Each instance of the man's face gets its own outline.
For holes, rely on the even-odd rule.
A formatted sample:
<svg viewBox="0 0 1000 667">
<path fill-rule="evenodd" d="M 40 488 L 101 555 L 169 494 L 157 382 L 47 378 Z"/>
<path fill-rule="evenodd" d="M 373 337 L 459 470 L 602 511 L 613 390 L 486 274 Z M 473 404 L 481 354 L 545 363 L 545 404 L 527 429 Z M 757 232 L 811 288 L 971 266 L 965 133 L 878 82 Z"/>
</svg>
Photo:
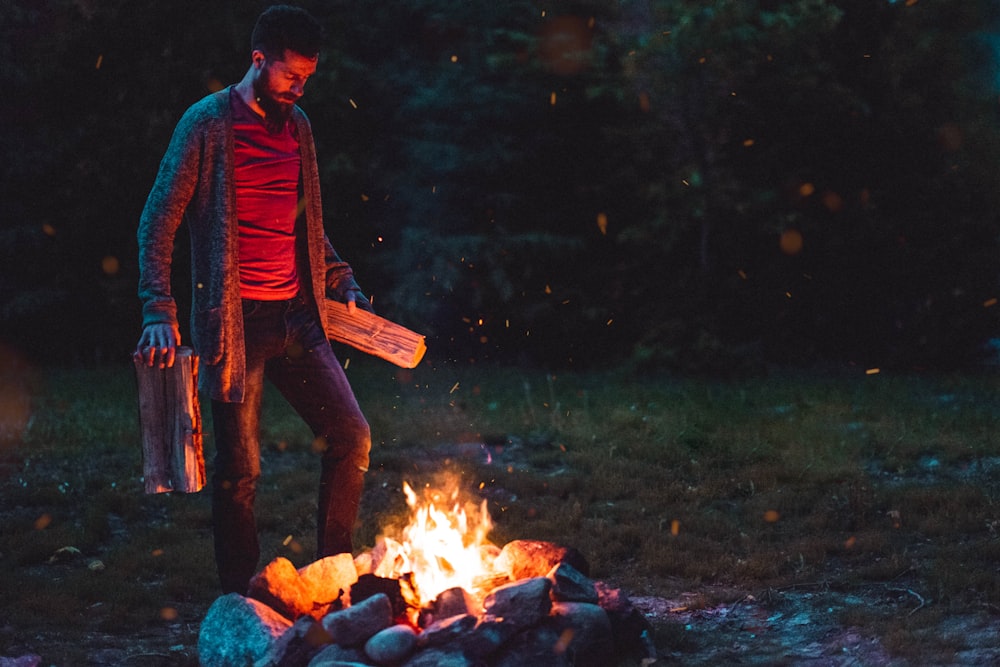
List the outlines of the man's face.
<svg viewBox="0 0 1000 667">
<path fill-rule="evenodd" d="M 281 59 L 269 59 L 261 51 L 254 51 L 253 58 L 259 69 L 259 74 L 253 81 L 254 92 L 258 103 L 265 112 L 268 124 L 277 123 L 283 125 L 290 115 L 294 104 L 303 94 L 306 81 L 316 72 L 318 57 L 306 57 L 286 49 Z"/>
</svg>

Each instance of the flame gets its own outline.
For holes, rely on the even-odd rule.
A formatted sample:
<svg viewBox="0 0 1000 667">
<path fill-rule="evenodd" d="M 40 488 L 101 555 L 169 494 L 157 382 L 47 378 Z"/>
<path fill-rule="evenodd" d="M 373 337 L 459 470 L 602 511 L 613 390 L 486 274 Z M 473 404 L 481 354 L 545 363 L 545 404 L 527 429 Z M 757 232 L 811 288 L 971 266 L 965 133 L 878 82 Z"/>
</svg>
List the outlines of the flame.
<svg viewBox="0 0 1000 667">
<path fill-rule="evenodd" d="M 459 501 L 457 487 L 450 495 L 426 488 L 423 501 L 409 484 L 404 482 L 403 487 L 412 516 L 398 541 L 388 537 L 381 537 L 385 551 L 374 573 L 378 576 L 408 580 L 413 592 L 407 602 L 419 608 L 434 600 L 444 591 L 459 587 L 480 598 L 484 593 L 482 586 L 492 575 L 492 565 L 498 550 L 487 538 L 493 525 L 484 499 L 476 512 L 468 513 Z"/>
</svg>

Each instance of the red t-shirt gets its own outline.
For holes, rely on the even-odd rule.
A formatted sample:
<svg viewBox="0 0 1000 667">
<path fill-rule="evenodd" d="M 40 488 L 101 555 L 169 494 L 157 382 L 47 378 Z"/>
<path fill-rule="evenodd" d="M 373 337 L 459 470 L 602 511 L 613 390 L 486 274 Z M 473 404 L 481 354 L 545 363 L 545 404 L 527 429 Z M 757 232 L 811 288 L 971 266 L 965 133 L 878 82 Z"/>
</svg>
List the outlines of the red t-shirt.
<svg viewBox="0 0 1000 667">
<path fill-rule="evenodd" d="M 295 231 L 300 170 L 299 144 L 290 121 L 279 135 L 270 133 L 262 120 L 234 91 L 229 98 L 234 118 L 235 180 L 237 216 L 239 223 L 239 267 L 241 294 L 243 298 L 258 300 L 280 300 L 294 298 L 299 290 L 295 248 Z"/>
</svg>

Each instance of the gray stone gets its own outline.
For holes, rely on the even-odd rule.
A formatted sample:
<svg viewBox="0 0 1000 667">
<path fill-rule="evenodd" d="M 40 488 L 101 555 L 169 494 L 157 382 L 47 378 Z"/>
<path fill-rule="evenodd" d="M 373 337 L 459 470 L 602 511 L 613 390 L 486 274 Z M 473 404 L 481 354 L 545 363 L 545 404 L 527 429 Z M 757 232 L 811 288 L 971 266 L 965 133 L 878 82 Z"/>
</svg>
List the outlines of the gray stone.
<svg viewBox="0 0 1000 667">
<path fill-rule="evenodd" d="M 473 615 L 464 614 L 435 622 L 425 628 L 418 638 L 418 645 L 422 648 L 447 646 L 459 641 L 471 631 L 477 625 L 477 620 Z"/>
<path fill-rule="evenodd" d="M 503 619 L 504 623 L 511 623 L 519 629 L 527 628 L 537 624 L 548 615 L 552 604 L 550 594 L 552 583 L 548 578 L 541 576 L 500 586 L 492 591 L 485 599 L 483 605 L 486 612 L 485 618 L 494 619 Z"/>
<path fill-rule="evenodd" d="M 271 645 L 265 657 L 257 662 L 253 667 L 306 667 L 312 657 L 326 645 L 330 644 L 332 639 L 319 622 L 308 616 L 303 616 L 288 630 Z"/>
<path fill-rule="evenodd" d="M 610 621 L 605 611 L 596 604 L 573 602 L 555 602 L 549 622 L 560 638 L 560 643 L 571 663 L 575 667 L 604 667 L 614 663 L 615 645 Z"/>
<path fill-rule="evenodd" d="M 483 619 L 476 626 L 459 644 L 466 655 L 472 658 L 486 658 L 497 652 L 500 647 L 517 633 L 517 628 L 510 624 L 506 624 L 495 620 Z"/>
<path fill-rule="evenodd" d="M 389 665 L 397 663 L 410 656 L 416 648 L 417 640 L 417 633 L 410 625 L 398 624 L 382 630 L 371 637 L 365 645 L 364 652 L 370 659 L 378 665 Z"/>
<path fill-rule="evenodd" d="M 491 662 L 492 667 L 572 667 L 566 653 L 566 644 L 560 637 L 553 628 L 542 626 L 531 628 L 517 635 L 504 645 L 499 653 Z"/>
<path fill-rule="evenodd" d="M 330 613 L 323 617 L 322 622 L 323 627 L 332 637 L 334 642 L 343 646 L 357 646 L 362 645 L 375 634 L 393 624 L 393 611 L 388 595 L 377 594 L 348 608 Z"/>
<path fill-rule="evenodd" d="M 553 567 L 547 576 L 553 583 L 552 596 L 553 600 L 567 602 L 581 602 L 593 604 L 597 604 L 599 599 L 596 586 L 592 580 L 581 573 L 575 568 L 567 563 L 559 563 Z"/>
<path fill-rule="evenodd" d="M 324 648 L 312 658 L 307 667 L 366 667 L 365 656 L 361 650 L 342 647 L 338 645 L 331 645 Z"/>
<path fill-rule="evenodd" d="M 217 598 L 210 607 L 200 627 L 198 642 L 199 659 L 202 667 L 243 667 L 255 663 L 266 655 L 272 643 L 291 627 L 292 622 L 262 602 L 232 593 Z"/>
<path fill-rule="evenodd" d="M 442 649 L 427 649 L 416 654 L 404 663 L 401 667 L 474 667 L 475 663 L 460 652 L 459 651 Z"/>
</svg>

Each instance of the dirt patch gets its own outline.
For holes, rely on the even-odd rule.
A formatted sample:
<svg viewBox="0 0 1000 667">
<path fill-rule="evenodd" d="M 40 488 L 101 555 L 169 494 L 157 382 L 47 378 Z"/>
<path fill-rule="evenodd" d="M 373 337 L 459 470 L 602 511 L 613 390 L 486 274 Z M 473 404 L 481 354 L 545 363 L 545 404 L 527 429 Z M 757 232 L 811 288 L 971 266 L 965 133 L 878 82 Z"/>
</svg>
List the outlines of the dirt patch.
<svg viewBox="0 0 1000 667">
<path fill-rule="evenodd" d="M 920 613 L 926 603 L 909 590 L 873 586 L 850 594 L 835 592 L 770 591 L 764 601 L 749 594 L 738 602 L 694 609 L 704 593 L 685 594 L 676 599 L 652 597 L 633 597 L 632 602 L 660 630 L 660 663 L 692 666 L 729 664 L 752 665 L 789 665 L 893 667 L 916 665 L 1000 665 L 1000 618 L 986 612 L 955 615 L 944 619 L 925 631 L 937 633 L 939 649 L 930 655 L 926 652 L 911 658 L 897 656 L 874 629 L 844 624 L 843 619 L 859 609 L 869 615 L 874 609 L 888 618 Z"/>
</svg>

